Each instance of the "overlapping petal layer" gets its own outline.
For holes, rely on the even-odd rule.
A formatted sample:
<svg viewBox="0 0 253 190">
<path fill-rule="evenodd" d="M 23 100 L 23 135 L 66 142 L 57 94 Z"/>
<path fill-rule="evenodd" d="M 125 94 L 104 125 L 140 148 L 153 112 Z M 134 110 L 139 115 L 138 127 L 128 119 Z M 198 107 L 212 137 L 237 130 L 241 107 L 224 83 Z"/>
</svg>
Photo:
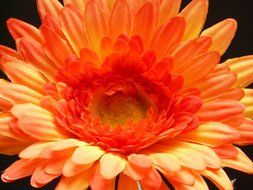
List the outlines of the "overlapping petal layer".
<svg viewBox="0 0 253 190">
<path fill-rule="evenodd" d="M 252 82 L 253 64 L 252 55 L 230 60 L 219 64 L 220 57 L 226 50 L 234 37 L 237 26 L 235 19 L 227 19 L 201 32 L 207 15 L 208 0 L 194 0 L 179 13 L 181 0 L 65 0 L 63 6 L 58 0 L 36 0 L 42 23 L 38 29 L 18 19 L 11 19 L 7 22 L 9 30 L 16 42 L 16 50 L 0 45 L 0 58 L 1 68 L 11 81 L 0 80 L 0 153 L 12 155 L 18 154 L 20 159 L 11 165 L 2 175 L 2 181 L 9 182 L 31 175 L 31 186 L 40 187 L 61 176 L 57 190 L 73 189 L 112 190 L 117 183 L 119 190 L 137 189 L 139 185 L 145 190 L 163 190 L 168 189 L 164 179 L 177 189 L 208 189 L 204 177 L 210 179 L 218 188 L 226 190 L 233 189 L 232 183 L 222 168 L 227 167 L 253 174 L 253 163 L 236 145 L 253 144 L 252 99 L 252 90 L 245 88 Z"/>
</svg>

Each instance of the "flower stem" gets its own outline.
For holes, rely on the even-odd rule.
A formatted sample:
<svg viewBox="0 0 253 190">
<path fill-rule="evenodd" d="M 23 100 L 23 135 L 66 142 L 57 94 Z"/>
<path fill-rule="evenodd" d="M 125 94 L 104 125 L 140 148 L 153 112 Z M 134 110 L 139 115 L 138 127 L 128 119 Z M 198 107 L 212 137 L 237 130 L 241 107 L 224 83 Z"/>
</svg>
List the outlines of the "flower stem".
<svg viewBox="0 0 253 190">
<path fill-rule="evenodd" d="M 141 183 L 138 181 L 137 180 L 137 184 L 138 190 L 143 190 Z"/>
</svg>

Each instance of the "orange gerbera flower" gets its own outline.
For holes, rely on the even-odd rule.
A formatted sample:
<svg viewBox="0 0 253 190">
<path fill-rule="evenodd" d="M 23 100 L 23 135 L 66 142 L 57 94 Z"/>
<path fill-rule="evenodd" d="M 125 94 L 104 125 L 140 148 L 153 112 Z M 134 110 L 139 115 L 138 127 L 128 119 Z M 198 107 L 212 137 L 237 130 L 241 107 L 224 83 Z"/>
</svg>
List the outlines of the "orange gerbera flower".
<svg viewBox="0 0 253 190">
<path fill-rule="evenodd" d="M 208 0 L 194 0 L 178 14 L 182 0 L 65 0 L 63 5 L 56 0 L 36 0 L 42 23 L 39 29 L 16 19 L 11 19 L 7 22 L 9 30 L 16 41 L 17 51 L 4 46 L 0 46 L 1 67 L 11 81 L 0 80 L 0 152 L 6 154 L 19 154 L 20 159 L 11 165 L 2 175 L 2 181 L 9 182 L 31 175 L 31 186 L 40 187 L 61 176 L 57 190 L 81 190 L 89 187 L 93 190 L 112 190 L 117 183 L 119 190 L 133 190 L 141 186 L 145 190 L 162 190 L 169 189 L 162 179 L 166 179 L 177 189 L 189 189 L 204 190 L 208 189 L 203 176 L 214 182 L 219 189 L 229 190 L 233 189 L 232 184 L 222 167 L 229 167 L 248 173 L 253 173 L 253 163 L 236 145 L 253 144 L 253 121 L 249 118 L 253 117 L 253 90 L 244 88 L 253 81 L 253 55 L 230 60 L 218 65 L 220 57 L 228 47 L 235 33 L 237 26 L 235 19 L 227 19 L 200 33 L 206 18 L 208 6 Z"/>
</svg>

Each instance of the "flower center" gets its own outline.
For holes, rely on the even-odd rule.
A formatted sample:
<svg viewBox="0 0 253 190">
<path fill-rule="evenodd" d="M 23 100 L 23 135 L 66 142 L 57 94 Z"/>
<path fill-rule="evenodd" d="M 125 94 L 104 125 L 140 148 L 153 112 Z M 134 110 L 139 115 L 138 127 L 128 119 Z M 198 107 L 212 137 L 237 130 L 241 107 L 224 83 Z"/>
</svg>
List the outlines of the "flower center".
<svg viewBox="0 0 253 190">
<path fill-rule="evenodd" d="M 95 144 L 109 151 L 127 153 L 137 152 L 163 140 L 173 138 L 181 133 L 192 130 L 197 127 L 199 122 L 196 113 L 200 108 L 202 103 L 197 90 L 193 89 L 185 89 L 181 92 L 183 85 L 183 80 L 181 76 L 170 73 L 170 59 L 156 62 L 155 55 L 152 51 L 139 54 L 136 51 L 128 54 L 112 54 L 107 57 L 99 68 L 90 68 L 88 64 L 77 59 L 71 60 L 66 69 L 60 70 L 57 74 L 57 81 L 66 84 L 66 88 L 61 89 L 61 95 L 62 99 L 57 102 L 57 106 L 56 121 L 58 125 L 76 138 L 84 141 L 88 143 Z M 135 44 L 139 44 L 138 39 Z M 72 69 L 76 69 L 74 73 Z"/>
<path fill-rule="evenodd" d="M 128 94 L 126 94 L 121 91 L 118 91 L 111 95 L 102 94 L 98 94 L 94 96 L 89 107 L 90 110 L 93 116 L 94 117 L 98 117 L 103 124 L 109 124 L 111 128 L 115 128 L 119 125 L 123 127 L 129 122 L 137 122 L 146 117 L 147 110 L 149 106 L 148 105 L 147 103 L 142 100 L 140 96 L 136 96 Z"/>
</svg>

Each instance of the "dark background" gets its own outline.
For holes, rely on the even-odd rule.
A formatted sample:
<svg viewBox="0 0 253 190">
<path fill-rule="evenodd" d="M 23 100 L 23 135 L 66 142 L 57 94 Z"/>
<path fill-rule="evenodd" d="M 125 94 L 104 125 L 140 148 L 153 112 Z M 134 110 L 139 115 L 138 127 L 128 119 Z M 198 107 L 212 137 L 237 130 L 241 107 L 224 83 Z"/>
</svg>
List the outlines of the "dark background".
<svg viewBox="0 0 253 190">
<path fill-rule="evenodd" d="M 253 0 L 210 0 L 210 5 L 208 18 L 206 23 L 206 27 L 210 26 L 226 18 L 235 18 L 238 22 L 238 29 L 237 34 L 231 45 L 229 49 L 223 57 L 223 61 L 229 58 L 237 57 L 250 54 L 253 54 Z M 6 45 L 14 48 L 14 42 L 10 36 L 8 32 L 5 24 L 7 19 L 11 17 L 18 18 L 39 27 L 40 22 L 37 13 L 35 0 L 1 0 L 0 11 L 0 44 Z M 228 169 L 230 170 L 225 170 L 228 172 L 231 179 L 236 179 L 235 186 L 235 190 L 249 190 L 253 189 L 253 175 L 247 175 L 240 172 Z M 35 189 L 29 186 L 29 180 L 28 178 L 9 184 L 5 184 L 0 181 L 0 190 L 30 190 Z M 18 158 L 2 155 L 0 155 L 0 171 L 2 171 Z M 253 160 L 253 146 L 249 146 L 242 148 L 247 154 Z M 47 190 L 53 190 L 57 181 L 56 179 L 52 184 L 40 189 Z M 183 0 L 183 6 L 185 6 L 191 0 Z M 211 190 L 215 190 L 215 187 L 211 186 Z M 3 77 L 3 74 L 0 75 Z"/>
</svg>

